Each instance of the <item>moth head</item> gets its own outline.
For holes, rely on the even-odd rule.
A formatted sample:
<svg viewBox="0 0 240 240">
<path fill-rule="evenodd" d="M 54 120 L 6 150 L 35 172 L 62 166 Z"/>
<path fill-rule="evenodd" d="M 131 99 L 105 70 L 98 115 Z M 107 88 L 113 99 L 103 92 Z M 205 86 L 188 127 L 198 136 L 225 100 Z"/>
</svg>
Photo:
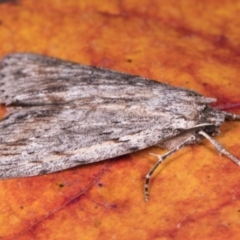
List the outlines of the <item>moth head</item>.
<svg viewBox="0 0 240 240">
<path fill-rule="evenodd" d="M 219 133 L 219 127 L 225 122 L 226 118 L 225 112 L 217 110 L 207 105 L 204 109 L 200 115 L 200 122 L 205 125 L 200 129 L 212 136 L 213 136 Z"/>
<path fill-rule="evenodd" d="M 207 105 L 206 104 L 202 110 L 201 114 L 199 114 L 199 120 L 200 124 L 197 126 L 196 127 L 196 133 L 198 134 L 199 131 L 203 131 L 209 135 L 212 136 L 214 136 L 220 133 L 219 127 L 226 121 L 226 114 L 224 111 L 220 111 L 211 107 Z"/>
</svg>

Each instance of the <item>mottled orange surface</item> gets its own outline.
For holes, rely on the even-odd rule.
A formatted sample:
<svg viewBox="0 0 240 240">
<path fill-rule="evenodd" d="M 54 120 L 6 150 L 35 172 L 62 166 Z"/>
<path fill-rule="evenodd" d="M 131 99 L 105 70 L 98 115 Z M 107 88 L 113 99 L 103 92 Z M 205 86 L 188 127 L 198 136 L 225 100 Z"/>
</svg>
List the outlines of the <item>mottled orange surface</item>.
<svg viewBox="0 0 240 240">
<path fill-rule="evenodd" d="M 148 154 L 152 152 L 160 154 L 165 152 L 158 148 L 152 148 L 129 155 L 48 175 L 29 178 L 5 180 L 0 181 L 0 239 L 58 239 L 84 239 L 88 240 L 105 239 L 167 240 L 172 239 L 184 240 L 189 239 L 199 240 L 206 239 L 217 240 L 225 239 L 238 240 L 240 235 L 240 168 L 225 157 L 221 157 L 206 140 L 199 146 L 187 147 L 179 151 L 158 168 L 150 184 L 150 203 L 144 203 L 143 187 L 144 177 L 157 158 Z M 219 98 L 218 106 L 229 108 L 240 102 L 240 46 L 240 1 L 234 0 L 170 0 L 166 1 L 132 0 L 119 1 L 109 0 L 96 1 L 92 0 L 42 1 L 19 0 L 15 3 L 0 3 L 0 56 L 12 52 L 35 52 L 83 63 L 101 66 L 164 81 L 176 86 L 182 86 L 194 89 L 205 95 Z M 216 137 L 229 151 L 240 158 L 240 122 L 223 124 L 222 134 Z M 230 110 L 240 114 L 240 109 L 236 107 Z"/>
</svg>

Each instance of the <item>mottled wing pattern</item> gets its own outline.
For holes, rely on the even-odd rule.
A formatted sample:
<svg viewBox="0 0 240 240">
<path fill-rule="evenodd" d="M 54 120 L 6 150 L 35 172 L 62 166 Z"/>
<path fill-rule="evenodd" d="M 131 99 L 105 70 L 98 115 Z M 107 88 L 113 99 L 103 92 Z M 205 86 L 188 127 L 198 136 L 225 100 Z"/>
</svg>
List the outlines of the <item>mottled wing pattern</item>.
<svg viewBox="0 0 240 240">
<path fill-rule="evenodd" d="M 95 162 L 125 154 L 152 146 L 179 133 L 183 130 L 190 128 L 201 122 L 200 116 L 206 105 L 215 100 L 203 97 L 197 93 L 192 91 L 174 87 L 140 77 L 94 67 L 77 64 L 35 54 L 9 54 L 1 61 L 0 78 L 0 102 L 7 105 L 9 113 L 0 123 L 0 151 L 1 155 L 0 162 L 0 178 L 31 176 L 58 171 L 79 165 Z"/>
</svg>

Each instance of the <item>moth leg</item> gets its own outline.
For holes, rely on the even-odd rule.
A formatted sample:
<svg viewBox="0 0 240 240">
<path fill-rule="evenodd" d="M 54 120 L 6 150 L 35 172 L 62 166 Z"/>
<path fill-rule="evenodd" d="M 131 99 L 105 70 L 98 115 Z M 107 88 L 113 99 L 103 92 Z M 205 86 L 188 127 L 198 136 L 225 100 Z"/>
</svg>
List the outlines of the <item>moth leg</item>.
<svg viewBox="0 0 240 240">
<path fill-rule="evenodd" d="M 145 177 L 144 192 L 145 197 L 145 201 L 148 202 L 149 196 L 149 181 L 152 175 L 156 169 L 167 157 L 171 155 L 175 152 L 179 150 L 181 148 L 185 146 L 190 142 L 192 142 L 194 141 L 196 137 L 193 135 L 192 134 L 189 138 L 185 139 L 182 143 L 178 145 L 174 148 L 168 152 L 163 155 L 159 155 L 153 154 L 151 155 L 154 155 L 158 157 L 158 160 L 151 170 L 149 171 Z"/>
<path fill-rule="evenodd" d="M 205 132 L 201 130 L 201 131 L 198 132 L 199 134 L 203 136 L 208 140 L 210 141 L 212 145 L 216 148 L 219 153 L 224 155 L 226 156 L 234 162 L 239 166 L 240 166 L 240 160 L 233 155 L 229 152 L 219 143 Z"/>
</svg>

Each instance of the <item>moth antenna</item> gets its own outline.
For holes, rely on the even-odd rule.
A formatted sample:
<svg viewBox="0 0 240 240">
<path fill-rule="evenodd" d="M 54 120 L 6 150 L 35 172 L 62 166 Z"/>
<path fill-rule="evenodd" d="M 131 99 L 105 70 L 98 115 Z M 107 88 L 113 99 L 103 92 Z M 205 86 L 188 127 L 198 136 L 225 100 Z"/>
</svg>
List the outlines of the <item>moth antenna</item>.
<svg viewBox="0 0 240 240">
<path fill-rule="evenodd" d="M 190 142 L 194 141 L 196 137 L 193 135 L 190 136 L 190 137 L 185 140 L 180 144 L 176 147 L 163 155 L 152 154 L 150 154 L 158 157 L 158 161 L 156 163 L 152 168 L 147 174 L 145 177 L 144 192 L 145 197 L 145 201 L 148 202 L 149 196 L 149 181 L 152 175 L 158 166 L 168 157 L 177 151 L 181 148 L 185 146 L 189 142 Z"/>
<path fill-rule="evenodd" d="M 236 120 L 240 120 L 240 115 L 239 115 L 232 113 L 226 112 L 224 111 L 226 121 L 227 120 L 231 120 L 229 121 Z"/>
<path fill-rule="evenodd" d="M 229 152 L 218 142 L 210 136 L 205 132 L 201 130 L 197 133 L 203 136 L 208 140 L 210 141 L 212 145 L 216 148 L 219 153 L 224 155 L 226 156 L 234 162 L 239 166 L 240 166 L 240 160 L 233 155 Z M 239 115 L 232 114 L 234 115 L 232 116 L 236 115 L 234 116 L 240 117 Z M 233 118 L 236 119 L 238 118 Z"/>
</svg>

